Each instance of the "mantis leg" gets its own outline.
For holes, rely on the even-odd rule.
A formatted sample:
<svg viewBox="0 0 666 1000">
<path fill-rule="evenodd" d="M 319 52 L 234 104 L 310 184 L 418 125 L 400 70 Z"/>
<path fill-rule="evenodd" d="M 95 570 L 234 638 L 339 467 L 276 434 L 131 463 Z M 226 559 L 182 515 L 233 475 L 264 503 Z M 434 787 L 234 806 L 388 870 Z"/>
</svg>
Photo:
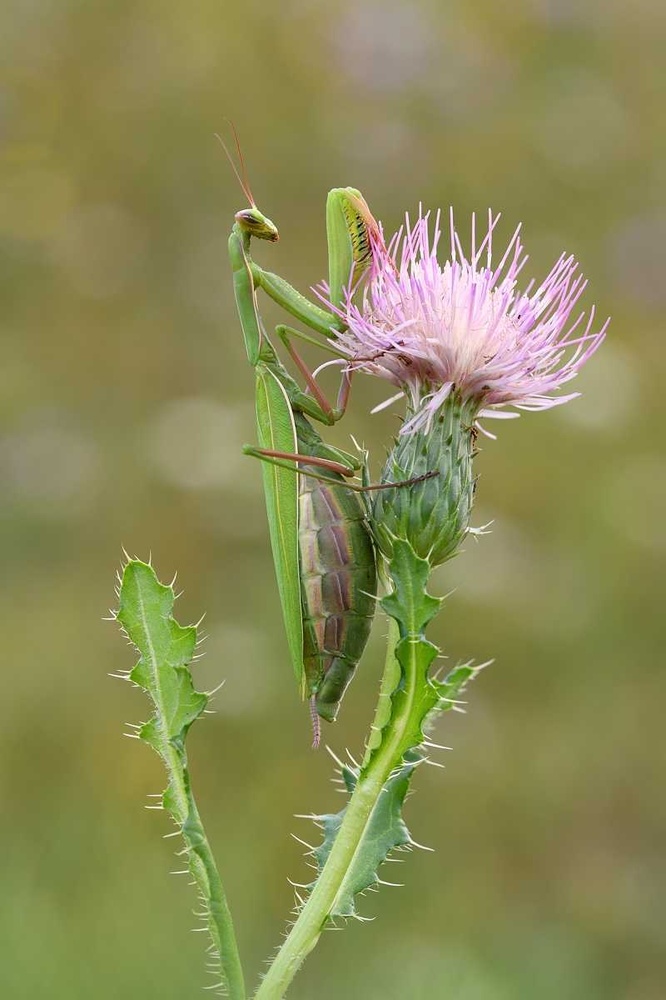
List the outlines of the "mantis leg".
<svg viewBox="0 0 666 1000">
<path fill-rule="evenodd" d="M 304 410 L 309 415 L 326 423 L 334 424 L 344 415 L 348 403 L 351 386 L 351 373 L 343 369 L 341 382 L 335 407 L 332 407 L 319 386 L 313 374 L 308 367 L 293 344 L 291 337 L 301 337 L 299 331 L 285 325 L 276 326 L 276 332 L 305 380 L 307 388 L 319 405 L 321 412 L 327 419 L 323 421 L 321 416 L 309 410 Z M 312 338 L 305 336 L 304 340 L 311 342 Z"/>
<path fill-rule="evenodd" d="M 298 410 L 325 424 L 331 425 L 342 416 L 347 404 L 350 388 L 350 377 L 348 373 L 344 373 L 335 409 L 331 406 L 301 357 L 291 343 L 291 337 L 299 337 L 317 343 L 314 339 L 291 328 L 281 325 L 277 327 L 277 332 L 305 380 L 310 393 L 303 392 L 281 363 L 276 352 L 265 331 L 258 308 L 254 270 L 244 243 L 248 237 L 233 231 L 229 243 L 234 282 L 234 292 L 248 358 L 253 368 L 262 363 L 278 377 L 286 391 L 293 409 Z M 329 351 L 336 352 L 327 345 Z"/>
<path fill-rule="evenodd" d="M 277 274 L 263 270 L 253 260 L 250 265 L 253 280 L 256 287 L 260 287 L 279 305 L 293 317 L 317 332 L 329 337 L 345 327 L 339 317 L 309 301 L 306 297 Z"/>
<path fill-rule="evenodd" d="M 381 230 L 361 193 L 355 188 L 335 188 L 328 193 L 326 209 L 326 224 L 329 266 L 328 293 L 334 310 L 328 310 L 311 302 L 280 276 L 259 267 L 249 258 L 249 241 L 252 236 L 273 241 L 277 240 L 277 228 L 254 207 L 248 212 L 239 213 L 236 217 L 246 239 L 245 248 L 255 287 L 262 287 L 271 298 L 291 315 L 315 331 L 329 337 L 345 329 L 344 320 L 336 312 L 344 303 L 348 294 L 362 275 L 371 265 L 374 251 L 383 245 Z"/>
<path fill-rule="evenodd" d="M 256 288 L 249 259 L 245 249 L 243 235 L 234 228 L 229 239 L 229 252 L 232 268 L 234 294 L 248 358 L 251 365 L 255 368 L 262 358 L 262 353 L 265 346 L 265 334 L 259 312 L 256 294 Z"/>
<path fill-rule="evenodd" d="M 437 469 L 409 479 L 393 483 L 361 484 L 346 482 L 341 484 L 340 479 L 336 479 L 331 476 L 320 475 L 312 471 L 311 467 L 320 468 L 347 479 L 355 475 L 358 469 L 354 469 L 340 462 L 318 456 L 260 448 L 247 445 L 242 448 L 244 454 L 254 457 L 280 468 L 324 482 L 343 487 L 357 493 L 366 493 L 386 489 L 404 488 L 441 475 Z M 307 465 L 308 469 L 299 469 L 298 465 Z"/>
</svg>

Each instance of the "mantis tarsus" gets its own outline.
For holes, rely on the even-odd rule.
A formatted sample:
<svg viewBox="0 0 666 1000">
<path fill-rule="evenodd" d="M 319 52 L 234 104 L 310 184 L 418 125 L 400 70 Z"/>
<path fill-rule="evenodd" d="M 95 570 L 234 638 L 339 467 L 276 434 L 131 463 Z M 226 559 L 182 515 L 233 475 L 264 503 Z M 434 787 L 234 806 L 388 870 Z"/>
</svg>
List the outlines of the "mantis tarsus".
<svg viewBox="0 0 666 1000">
<path fill-rule="evenodd" d="M 315 332 L 329 337 L 341 328 L 339 317 L 309 301 L 281 278 L 260 268 L 250 257 L 251 237 L 274 242 L 279 238 L 276 226 L 258 210 L 246 182 L 240 180 L 251 206 L 237 213 L 229 241 L 235 293 L 248 359 L 255 369 L 257 421 L 260 448 L 245 450 L 265 460 L 264 483 L 272 547 L 291 659 L 303 694 L 311 699 L 315 746 L 319 740 L 318 717 L 333 721 L 346 688 L 366 644 L 375 610 L 376 558 L 362 503 L 346 479 L 360 470 L 360 461 L 324 443 L 308 418 L 330 425 L 343 415 L 349 392 L 349 375 L 344 373 L 336 407 L 330 406 L 290 341 L 298 332 L 282 325 L 276 330 L 306 380 L 307 391 L 303 391 L 282 364 L 262 324 L 255 295 L 260 287 L 290 314 Z M 379 229 L 359 191 L 341 187 L 328 193 L 327 210 L 330 296 L 333 303 L 341 305 L 346 287 L 369 265 L 372 234 L 379 236 Z"/>
</svg>

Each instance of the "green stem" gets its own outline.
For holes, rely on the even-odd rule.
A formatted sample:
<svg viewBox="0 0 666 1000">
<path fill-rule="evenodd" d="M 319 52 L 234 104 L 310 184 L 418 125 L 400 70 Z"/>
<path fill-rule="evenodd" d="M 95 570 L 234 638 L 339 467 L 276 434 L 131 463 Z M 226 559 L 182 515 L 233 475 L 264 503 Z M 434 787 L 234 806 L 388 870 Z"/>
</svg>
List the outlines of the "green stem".
<svg viewBox="0 0 666 1000">
<path fill-rule="evenodd" d="M 399 627 L 397 621 L 391 617 L 387 617 L 388 628 L 385 660 L 378 699 L 362 765 L 362 769 L 366 768 L 372 755 L 382 741 L 382 734 L 390 719 L 391 713 L 391 697 L 400 680 L 400 666 L 395 655 L 395 649 L 400 637 Z"/>
<path fill-rule="evenodd" d="M 334 906 L 336 899 L 343 889 L 346 877 L 382 790 L 393 769 L 400 763 L 405 736 L 410 726 L 413 702 L 417 694 L 418 680 L 416 670 L 407 669 L 405 698 L 371 757 L 365 769 L 361 771 L 333 847 L 312 891 L 255 995 L 255 1000 L 281 1000 L 303 961 L 315 946 Z M 370 739 L 376 732 L 375 727 L 382 719 L 390 685 L 395 686 L 396 666 L 394 651 L 399 634 L 397 622 L 390 618 L 385 671 Z"/>
<path fill-rule="evenodd" d="M 230 1000 L 245 1000 L 246 995 L 242 968 L 233 923 L 226 896 L 191 788 L 185 752 L 183 748 L 177 751 L 181 767 L 182 783 L 180 790 L 184 794 L 187 804 L 187 813 L 180 829 L 188 849 L 190 870 L 201 893 L 205 907 L 208 930 L 219 957 L 221 975 Z"/>
<path fill-rule="evenodd" d="M 153 679 L 152 694 L 157 711 L 160 750 L 169 778 L 167 807 L 178 824 L 186 846 L 190 871 L 195 881 L 205 908 L 207 927 L 220 961 L 220 972 L 230 1000 L 246 1000 L 244 980 L 233 923 L 221 880 L 203 826 L 191 786 L 184 740 L 185 730 L 177 737 L 169 738 L 164 721 L 168 716 L 158 657 L 152 643 L 150 626 L 141 594 L 138 594 L 138 603 L 147 643 L 148 661 Z"/>
<path fill-rule="evenodd" d="M 167 739 L 163 737 L 161 752 L 169 775 L 168 796 L 168 808 L 179 825 L 187 850 L 189 868 L 199 890 L 204 907 L 208 930 L 220 962 L 219 970 L 230 1000 L 247 1000 L 241 963 L 232 919 L 223 887 L 192 791 L 187 763 L 187 757 L 183 742 L 179 739 Z M 165 712 L 159 695 L 155 698 L 158 711 Z"/>
</svg>

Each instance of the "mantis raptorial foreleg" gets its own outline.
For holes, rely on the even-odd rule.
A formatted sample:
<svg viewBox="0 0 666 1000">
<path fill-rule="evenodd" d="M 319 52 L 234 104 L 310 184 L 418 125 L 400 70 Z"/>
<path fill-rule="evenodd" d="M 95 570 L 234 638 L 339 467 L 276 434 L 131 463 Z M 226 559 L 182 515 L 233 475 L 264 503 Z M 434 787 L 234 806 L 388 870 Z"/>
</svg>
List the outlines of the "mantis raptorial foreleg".
<svg viewBox="0 0 666 1000">
<path fill-rule="evenodd" d="M 351 374 L 345 366 L 342 372 L 337 401 L 335 407 L 331 405 L 319 386 L 314 376 L 292 343 L 292 337 L 300 337 L 299 331 L 284 325 L 279 325 L 275 329 L 294 363 L 302 375 L 307 389 L 317 405 L 317 410 L 308 409 L 309 396 L 302 395 L 296 400 L 292 400 L 292 405 L 296 405 L 306 414 L 325 423 L 332 425 L 344 415 L 348 403 L 351 386 Z"/>
</svg>

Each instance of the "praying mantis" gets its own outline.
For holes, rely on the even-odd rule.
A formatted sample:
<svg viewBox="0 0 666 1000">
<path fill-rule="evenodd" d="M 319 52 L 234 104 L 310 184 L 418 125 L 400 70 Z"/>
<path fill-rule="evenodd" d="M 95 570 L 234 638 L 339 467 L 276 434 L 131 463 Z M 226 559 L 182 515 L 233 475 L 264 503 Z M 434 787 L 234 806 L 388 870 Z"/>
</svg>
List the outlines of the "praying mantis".
<svg viewBox="0 0 666 1000">
<path fill-rule="evenodd" d="M 249 362 L 255 370 L 258 447 L 243 450 L 265 460 L 263 475 L 270 536 L 290 656 L 302 694 L 310 699 L 315 747 L 319 741 L 319 717 L 334 722 L 342 698 L 368 640 L 375 609 L 377 578 L 375 547 L 366 520 L 366 512 L 353 484 L 344 481 L 358 472 L 361 462 L 324 442 L 308 417 L 330 426 L 343 415 L 349 395 L 350 375 L 344 372 L 336 406 L 331 406 L 290 341 L 293 336 L 315 339 L 281 324 L 276 331 L 304 378 L 307 390 L 303 391 L 282 364 L 264 328 L 256 301 L 259 288 L 312 331 L 329 338 L 342 328 L 340 318 L 306 299 L 283 279 L 257 266 L 250 254 L 251 238 L 277 242 L 279 230 L 257 207 L 246 180 L 238 178 L 251 206 L 236 213 L 229 241 L 235 298 Z M 350 187 L 329 191 L 326 213 L 329 260 L 329 285 L 332 304 L 341 306 L 348 282 L 357 280 L 370 262 L 371 226 L 377 236 L 380 232 L 360 192 Z"/>
<path fill-rule="evenodd" d="M 358 495 L 378 487 L 367 484 L 364 453 L 361 461 L 325 443 L 310 421 L 330 426 L 343 416 L 350 392 L 350 374 L 344 370 L 335 408 L 329 403 L 291 341 L 296 336 L 337 354 L 330 342 L 344 327 L 340 316 L 309 301 L 281 277 L 261 268 L 252 258 L 249 247 L 253 238 L 277 243 L 278 229 L 257 207 L 246 179 L 242 178 L 226 152 L 251 207 L 237 212 L 228 242 L 235 298 L 249 362 L 255 370 L 258 447 L 244 447 L 245 453 L 263 459 L 264 488 L 272 550 L 291 660 L 302 695 L 310 700 L 315 748 L 320 740 L 319 718 L 335 722 L 340 703 L 368 640 L 376 605 L 377 557 L 365 506 Z M 346 295 L 371 264 L 373 247 L 381 245 L 381 231 L 359 190 L 350 187 L 332 189 L 327 196 L 326 217 L 329 269 L 329 296 L 334 309 L 342 306 Z M 281 323 L 275 330 L 305 381 L 305 392 L 286 370 L 264 328 L 258 306 L 257 291 L 261 289 L 291 316 L 327 340 L 323 342 Z M 363 485 L 348 482 L 362 468 Z"/>
</svg>

